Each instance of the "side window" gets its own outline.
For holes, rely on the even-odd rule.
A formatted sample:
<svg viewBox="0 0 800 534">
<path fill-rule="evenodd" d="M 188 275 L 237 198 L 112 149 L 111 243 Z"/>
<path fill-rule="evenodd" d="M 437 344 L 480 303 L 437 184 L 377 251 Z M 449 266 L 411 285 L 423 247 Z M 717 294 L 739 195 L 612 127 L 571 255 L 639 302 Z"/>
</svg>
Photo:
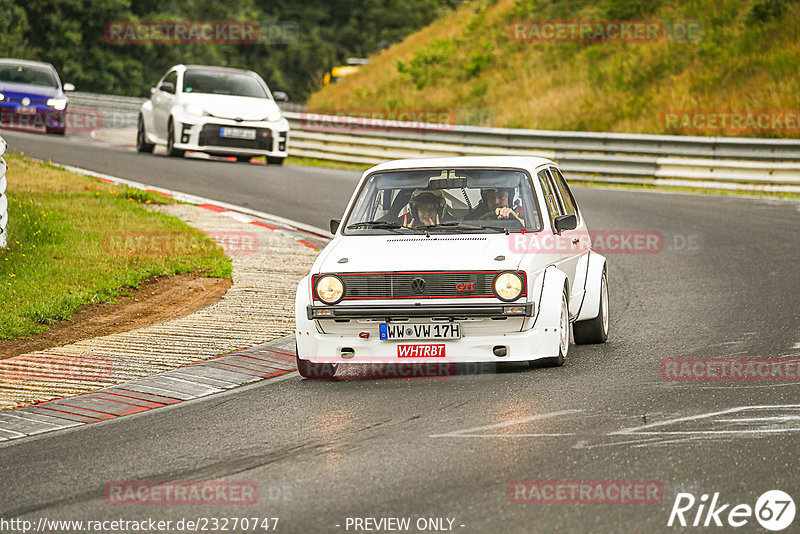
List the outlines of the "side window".
<svg viewBox="0 0 800 534">
<path fill-rule="evenodd" d="M 544 194 L 551 223 L 555 217 L 561 214 L 561 209 L 551 183 L 549 174 L 546 170 L 542 170 L 538 174 L 539 181 Z"/>
<path fill-rule="evenodd" d="M 573 214 L 577 215 L 577 211 L 574 198 L 563 176 L 559 170 L 551 166 L 550 170 L 562 198 L 566 214 Z"/>
</svg>

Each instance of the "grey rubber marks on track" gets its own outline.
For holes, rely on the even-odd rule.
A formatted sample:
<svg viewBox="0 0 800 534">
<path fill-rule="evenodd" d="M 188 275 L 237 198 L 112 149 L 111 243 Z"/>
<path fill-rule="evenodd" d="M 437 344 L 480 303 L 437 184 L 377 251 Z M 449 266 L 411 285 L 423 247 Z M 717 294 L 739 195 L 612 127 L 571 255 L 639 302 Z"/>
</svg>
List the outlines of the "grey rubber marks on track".
<svg viewBox="0 0 800 534">
<path fill-rule="evenodd" d="M 136 413 L 209 395 L 250 383 L 282 375 L 295 369 L 294 335 L 260 345 L 111 387 L 87 394 L 55 400 L 32 406 L 0 412 L 0 442 Z"/>
</svg>

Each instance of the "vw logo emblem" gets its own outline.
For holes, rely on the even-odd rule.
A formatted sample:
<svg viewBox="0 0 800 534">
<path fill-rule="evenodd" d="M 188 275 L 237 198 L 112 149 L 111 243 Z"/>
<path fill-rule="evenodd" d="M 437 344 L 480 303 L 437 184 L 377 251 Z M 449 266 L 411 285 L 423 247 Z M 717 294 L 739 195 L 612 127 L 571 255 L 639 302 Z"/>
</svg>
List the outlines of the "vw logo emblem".
<svg viewBox="0 0 800 534">
<path fill-rule="evenodd" d="M 22 105 L 24 106 L 28 106 L 30 103 L 31 102 L 29 98 L 28 97 L 24 97 L 21 101 Z"/>
<path fill-rule="evenodd" d="M 411 288 L 414 293 L 419 294 L 423 293 L 425 289 L 426 284 L 424 279 L 420 278 L 414 278 L 411 283 Z"/>
</svg>

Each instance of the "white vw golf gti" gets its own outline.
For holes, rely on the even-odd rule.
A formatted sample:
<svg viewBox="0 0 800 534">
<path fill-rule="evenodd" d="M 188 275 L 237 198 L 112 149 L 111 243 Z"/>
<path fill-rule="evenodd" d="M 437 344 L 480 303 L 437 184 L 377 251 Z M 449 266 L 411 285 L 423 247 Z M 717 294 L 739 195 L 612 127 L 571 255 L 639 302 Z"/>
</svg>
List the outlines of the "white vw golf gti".
<svg viewBox="0 0 800 534">
<path fill-rule="evenodd" d="M 289 127 L 276 102 L 276 98 L 286 99 L 285 93 L 276 92 L 274 97 L 264 81 L 254 72 L 237 69 L 189 65 L 178 65 L 171 68 L 151 91 L 151 98 L 142 105 L 138 119 L 137 148 L 138 152 L 152 152 L 156 144 L 166 145 L 168 156 L 182 157 L 187 150 L 222 156 L 234 156 L 240 161 L 248 161 L 253 157 L 265 155 L 268 163 L 281 164 L 287 155 Z"/>
<path fill-rule="evenodd" d="M 554 162 L 534 157 L 457 157 L 391 161 L 366 170 L 340 221 L 330 221 L 334 237 L 317 258 L 309 275 L 300 281 L 296 295 L 297 366 L 305 378 L 331 378 L 339 363 L 440 363 L 526 361 L 558 366 L 563 364 L 569 348 L 571 328 L 576 343 L 603 343 L 608 337 L 609 305 L 606 258 L 593 251 L 585 221 L 563 176 Z"/>
</svg>

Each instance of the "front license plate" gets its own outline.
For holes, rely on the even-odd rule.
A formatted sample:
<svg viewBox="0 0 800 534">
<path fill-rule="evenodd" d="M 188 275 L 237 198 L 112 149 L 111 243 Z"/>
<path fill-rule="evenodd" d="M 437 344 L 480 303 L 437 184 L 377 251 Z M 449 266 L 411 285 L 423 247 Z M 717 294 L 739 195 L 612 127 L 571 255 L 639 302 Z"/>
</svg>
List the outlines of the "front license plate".
<svg viewBox="0 0 800 534">
<path fill-rule="evenodd" d="M 37 113 L 36 108 L 27 106 L 17 106 L 16 111 L 17 114 L 35 115 Z"/>
<path fill-rule="evenodd" d="M 252 129 L 241 128 L 231 127 L 222 127 L 220 131 L 220 137 L 253 140 L 255 140 L 256 136 L 256 130 Z"/>
<path fill-rule="evenodd" d="M 405 345 L 401 344 L 397 346 L 397 358 L 417 358 L 430 357 L 434 358 L 439 357 L 445 357 L 445 344 L 423 344 Z"/>
<path fill-rule="evenodd" d="M 431 323 L 405 323 L 401 324 L 381 323 L 379 327 L 380 339 L 388 341 L 412 339 L 460 339 L 460 325 L 457 323 L 443 323 L 439 324 Z"/>
</svg>

